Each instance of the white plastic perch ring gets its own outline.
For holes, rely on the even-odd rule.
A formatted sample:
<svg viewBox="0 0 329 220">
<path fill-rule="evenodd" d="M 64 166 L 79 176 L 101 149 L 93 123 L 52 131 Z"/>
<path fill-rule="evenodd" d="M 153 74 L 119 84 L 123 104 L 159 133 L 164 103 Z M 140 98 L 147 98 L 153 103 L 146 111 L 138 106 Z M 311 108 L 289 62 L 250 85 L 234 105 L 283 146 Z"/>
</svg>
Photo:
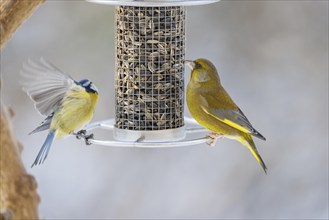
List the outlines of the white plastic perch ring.
<svg viewBox="0 0 329 220">
<path fill-rule="evenodd" d="M 106 146 L 113 147 L 127 147 L 150 148 L 159 148 L 178 147 L 189 146 L 201 144 L 211 141 L 211 137 L 204 136 L 202 137 L 186 140 L 186 139 L 178 141 L 170 141 L 154 142 L 132 141 L 127 141 L 105 140 L 99 140 L 92 138 L 88 139 L 89 144 L 93 144 Z M 114 130 L 115 119 L 108 119 L 110 120 L 105 120 L 89 124 L 85 129 L 88 132 L 97 129 L 101 128 L 107 130 Z M 196 123 L 193 119 L 184 116 L 185 124 L 186 134 L 199 133 L 204 133 L 208 131 L 208 130 L 202 127 Z"/>
</svg>

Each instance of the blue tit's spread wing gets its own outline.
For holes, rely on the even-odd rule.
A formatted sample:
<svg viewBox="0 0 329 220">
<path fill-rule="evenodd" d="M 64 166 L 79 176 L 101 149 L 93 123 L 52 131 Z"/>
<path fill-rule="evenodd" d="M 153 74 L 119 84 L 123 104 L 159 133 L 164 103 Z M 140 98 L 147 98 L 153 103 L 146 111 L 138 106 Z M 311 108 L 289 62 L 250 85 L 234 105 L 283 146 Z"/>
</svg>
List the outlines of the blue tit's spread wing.
<svg viewBox="0 0 329 220">
<path fill-rule="evenodd" d="M 263 140 L 266 140 L 257 130 L 253 128 L 253 127 L 247 118 L 241 110 L 237 107 L 233 109 L 221 108 L 220 105 L 222 100 L 219 100 L 218 97 L 213 97 L 212 103 L 214 103 L 214 106 L 219 108 L 215 108 L 209 107 L 208 108 L 202 107 L 203 111 L 207 114 L 208 114 L 222 122 L 240 131 L 257 137 Z"/>
<path fill-rule="evenodd" d="M 31 132 L 30 131 L 29 135 L 42 131 L 46 130 L 50 128 L 50 126 L 54 113 L 51 114 L 45 119 L 42 122 L 38 127 Z"/>
<path fill-rule="evenodd" d="M 34 61 L 30 60 L 25 64 L 23 66 L 21 73 L 24 81 L 22 82 L 23 88 L 34 102 L 36 108 L 41 115 L 47 116 L 53 113 L 59 106 L 61 101 L 65 96 L 70 87 L 75 84 L 73 79 L 67 74 L 62 71 L 42 58 L 40 60 Z"/>
</svg>

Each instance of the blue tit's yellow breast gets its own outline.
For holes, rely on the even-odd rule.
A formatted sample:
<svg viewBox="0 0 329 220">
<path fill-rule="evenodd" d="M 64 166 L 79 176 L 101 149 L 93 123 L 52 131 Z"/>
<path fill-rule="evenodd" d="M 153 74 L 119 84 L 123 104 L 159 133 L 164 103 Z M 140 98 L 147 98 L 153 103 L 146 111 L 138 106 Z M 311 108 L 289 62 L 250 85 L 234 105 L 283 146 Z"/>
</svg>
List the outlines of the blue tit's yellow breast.
<svg viewBox="0 0 329 220">
<path fill-rule="evenodd" d="M 93 93 L 87 92 L 83 89 L 73 89 L 68 92 L 66 97 L 63 100 L 61 106 L 55 113 L 51 124 L 51 128 L 57 131 L 56 137 L 60 138 L 82 128 L 85 124 L 89 122 L 93 116 L 94 110 L 98 100 L 98 93 Z"/>
</svg>

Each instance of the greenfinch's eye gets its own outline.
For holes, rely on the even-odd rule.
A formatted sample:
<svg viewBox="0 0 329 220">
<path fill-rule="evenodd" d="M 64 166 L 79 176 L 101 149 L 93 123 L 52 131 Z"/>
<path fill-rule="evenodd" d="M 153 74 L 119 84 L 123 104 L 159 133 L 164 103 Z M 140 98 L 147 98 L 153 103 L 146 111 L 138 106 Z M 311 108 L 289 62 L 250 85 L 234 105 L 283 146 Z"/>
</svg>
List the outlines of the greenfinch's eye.
<svg viewBox="0 0 329 220">
<path fill-rule="evenodd" d="M 202 67 L 201 64 L 197 63 L 195 63 L 195 68 L 201 68 Z"/>
</svg>

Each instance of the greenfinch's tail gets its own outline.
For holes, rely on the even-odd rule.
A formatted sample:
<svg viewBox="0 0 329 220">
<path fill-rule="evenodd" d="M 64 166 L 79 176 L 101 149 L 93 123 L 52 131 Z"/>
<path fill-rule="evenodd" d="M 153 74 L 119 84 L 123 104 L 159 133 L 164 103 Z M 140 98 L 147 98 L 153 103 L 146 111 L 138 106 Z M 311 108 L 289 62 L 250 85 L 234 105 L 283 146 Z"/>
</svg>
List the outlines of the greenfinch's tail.
<svg viewBox="0 0 329 220">
<path fill-rule="evenodd" d="M 237 140 L 247 147 L 251 152 L 256 159 L 262 167 L 265 173 L 266 175 L 267 173 L 267 168 L 263 160 L 258 152 L 253 140 L 251 136 L 252 135 L 245 134 L 244 135 L 239 137 Z"/>
</svg>

